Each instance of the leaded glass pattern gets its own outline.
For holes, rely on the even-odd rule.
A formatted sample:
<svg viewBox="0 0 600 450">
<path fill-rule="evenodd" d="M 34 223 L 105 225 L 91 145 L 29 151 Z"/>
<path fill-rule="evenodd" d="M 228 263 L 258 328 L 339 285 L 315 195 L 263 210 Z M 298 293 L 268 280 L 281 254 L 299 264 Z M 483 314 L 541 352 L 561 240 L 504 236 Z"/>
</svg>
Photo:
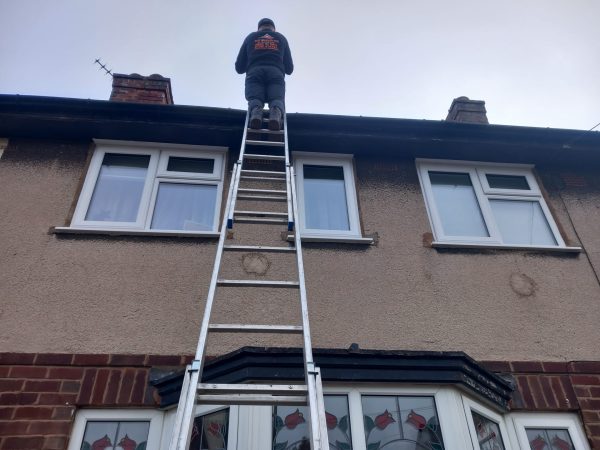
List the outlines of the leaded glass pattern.
<svg viewBox="0 0 600 450">
<path fill-rule="evenodd" d="M 276 406 L 274 410 L 274 425 L 273 450 L 310 450 L 307 407 L 292 407 Z M 326 395 L 324 399 L 326 411 L 326 421 L 328 430 L 329 448 L 333 450 L 352 450 L 348 402 L 347 396 L 341 395 Z"/>
<path fill-rule="evenodd" d="M 474 425 L 480 450 L 504 450 L 505 448 L 498 423 L 495 422 L 471 410 Z"/>
<path fill-rule="evenodd" d="M 545 429 L 527 428 L 526 431 L 528 440 L 531 450 L 574 450 L 574 446 L 567 430 L 563 429 Z"/>
<path fill-rule="evenodd" d="M 146 448 L 150 423 L 147 421 L 88 421 L 86 425 L 83 441 L 80 450 L 145 450 Z"/>
<path fill-rule="evenodd" d="M 363 415 L 367 450 L 378 450 L 384 448 L 388 450 L 442 450 L 444 447 L 441 430 L 433 397 L 417 396 L 362 396 Z"/>
<path fill-rule="evenodd" d="M 196 417 L 193 425 L 189 450 L 225 450 L 227 447 L 229 418 L 229 409 L 225 409 Z"/>
</svg>

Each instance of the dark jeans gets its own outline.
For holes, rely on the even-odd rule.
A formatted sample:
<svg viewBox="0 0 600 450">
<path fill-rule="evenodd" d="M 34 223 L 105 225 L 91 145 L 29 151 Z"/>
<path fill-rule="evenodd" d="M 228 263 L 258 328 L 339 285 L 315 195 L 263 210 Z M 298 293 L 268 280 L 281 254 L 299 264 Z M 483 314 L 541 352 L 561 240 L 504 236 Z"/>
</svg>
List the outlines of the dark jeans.
<svg viewBox="0 0 600 450">
<path fill-rule="evenodd" d="M 245 84 L 245 96 L 248 101 L 249 111 L 256 107 L 263 108 L 265 103 L 268 103 L 270 108 L 275 107 L 279 108 L 282 112 L 284 111 L 285 93 L 285 85 L 284 74 L 278 67 L 267 65 L 255 66 L 249 69 L 246 75 Z"/>
</svg>

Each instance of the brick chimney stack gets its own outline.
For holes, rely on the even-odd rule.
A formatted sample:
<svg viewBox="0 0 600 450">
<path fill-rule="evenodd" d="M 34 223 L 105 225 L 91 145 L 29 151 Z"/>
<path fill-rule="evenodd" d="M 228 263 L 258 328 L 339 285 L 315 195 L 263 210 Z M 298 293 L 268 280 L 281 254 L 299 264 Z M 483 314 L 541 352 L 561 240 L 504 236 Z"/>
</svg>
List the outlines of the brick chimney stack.
<svg viewBox="0 0 600 450">
<path fill-rule="evenodd" d="M 130 75 L 120 74 L 113 74 L 112 91 L 110 97 L 110 101 L 142 103 L 169 104 L 174 104 L 172 95 L 170 79 L 157 74 L 153 74 L 146 77 L 134 73 Z"/>
<path fill-rule="evenodd" d="M 446 119 L 446 121 L 469 123 L 489 124 L 486 113 L 485 101 L 477 100 L 471 100 L 467 97 L 462 96 L 454 99 L 448 112 Z"/>
</svg>

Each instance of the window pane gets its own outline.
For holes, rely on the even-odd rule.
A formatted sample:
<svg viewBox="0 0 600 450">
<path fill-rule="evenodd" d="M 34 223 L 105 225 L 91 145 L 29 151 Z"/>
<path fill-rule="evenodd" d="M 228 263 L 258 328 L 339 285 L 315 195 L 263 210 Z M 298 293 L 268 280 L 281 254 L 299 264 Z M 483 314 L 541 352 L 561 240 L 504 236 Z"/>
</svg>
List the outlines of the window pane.
<svg viewBox="0 0 600 450">
<path fill-rule="evenodd" d="M 217 196 L 217 185 L 204 185 L 177 183 L 160 183 L 159 185 L 151 228 L 165 230 L 209 231 L 213 229 Z"/>
<path fill-rule="evenodd" d="M 334 230 L 350 230 L 343 167 L 337 166 L 324 166 L 304 165 L 303 169 L 304 175 L 304 190 L 305 202 L 306 228 L 311 229 Z"/>
<path fill-rule="evenodd" d="M 168 171 L 180 172 L 212 174 L 214 170 L 214 159 L 200 158 L 174 157 L 169 157 L 167 168 Z"/>
<path fill-rule="evenodd" d="M 493 199 L 490 202 L 494 216 L 504 243 L 509 244 L 534 245 L 557 245 L 556 241 L 546 219 L 538 201 L 503 200 Z"/>
<path fill-rule="evenodd" d="M 473 411 L 472 414 L 480 450 L 505 450 L 499 426 L 497 423 Z"/>
<path fill-rule="evenodd" d="M 150 159 L 148 155 L 109 154 L 105 154 L 86 216 L 86 220 L 95 221 L 135 222 L 137 217 Z"/>
<path fill-rule="evenodd" d="M 86 425 L 83 441 L 81 447 L 82 450 L 100 449 L 106 449 L 111 448 L 127 450 L 137 450 L 146 446 L 149 432 L 150 423 L 146 421 L 131 422 L 127 421 L 120 422 L 116 421 L 88 421 Z"/>
<path fill-rule="evenodd" d="M 507 189 L 530 190 L 530 187 L 525 176 L 502 175 L 494 174 L 486 174 L 486 178 L 490 187 L 490 188 Z"/>
<path fill-rule="evenodd" d="M 273 450 L 309 450 L 303 445 L 308 445 L 309 440 L 308 419 L 308 407 L 292 407 L 276 406 L 274 410 L 274 426 Z M 324 397 L 326 410 L 326 418 L 330 448 L 340 450 L 351 450 L 352 448 L 349 413 L 347 395 L 327 395 Z"/>
<path fill-rule="evenodd" d="M 229 409 L 227 409 L 200 416 L 195 418 L 191 436 L 190 446 L 189 450 L 223 450 L 227 448 L 228 430 Z"/>
<path fill-rule="evenodd" d="M 469 173 L 429 172 L 431 184 L 435 201 L 445 235 L 452 236 L 489 237 L 489 233 L 485 224 L 470 177 Z"/>
<path fill-rule="evenodd" d="M 527 429 L 526 431 L 531 450 L 574 450 L 574 446 L 567 430 L 555 429 Z"/>
<path fill-rule="evenodd" d="M 441 431 L 436 411 L 434 399 L 430 397 L 384 396 L 362 396 L 362 402 L 367 450 L 377 450 L 384 447 L 389 450 L 420 450 L 425 449 L 440 450 L 444 449 Z"/>
</svg>

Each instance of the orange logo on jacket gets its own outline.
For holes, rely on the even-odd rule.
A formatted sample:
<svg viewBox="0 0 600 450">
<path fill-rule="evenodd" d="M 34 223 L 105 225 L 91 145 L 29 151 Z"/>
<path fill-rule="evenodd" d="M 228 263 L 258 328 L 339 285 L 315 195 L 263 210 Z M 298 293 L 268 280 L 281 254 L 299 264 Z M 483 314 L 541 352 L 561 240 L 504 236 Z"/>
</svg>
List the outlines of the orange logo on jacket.
<svg viewBox="0 0 600 450">
<path fill-rule="evenodd" d="M 277 51 L 278 49 L 279 40 L 276 39 L 272 36 L 267 33 L 254 41 L 254 50 L 273 50 Z"/>
</svg>

